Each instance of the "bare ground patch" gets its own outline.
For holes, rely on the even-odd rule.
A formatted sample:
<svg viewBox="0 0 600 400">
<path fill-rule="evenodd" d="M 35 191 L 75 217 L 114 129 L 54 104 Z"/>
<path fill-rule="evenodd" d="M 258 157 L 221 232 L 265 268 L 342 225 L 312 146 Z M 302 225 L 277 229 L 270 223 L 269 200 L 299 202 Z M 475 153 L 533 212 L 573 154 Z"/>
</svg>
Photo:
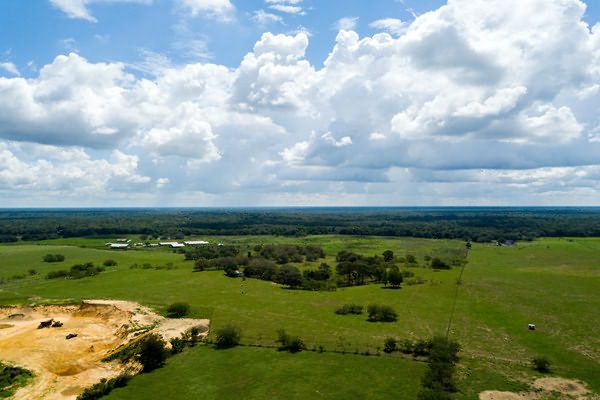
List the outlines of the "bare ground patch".
<svg viewBox="0 0 600 400">
<path fill-rule="evenodd" d="M 535 400 L 540 398 L 534 393 L 519 393 L 500 391 L 484 391 L 479 394 L 479 399 L 482 400 Z"/>
<path fill-rule="evenodd" d="M 541 378 L 536 380 L 533 385 L 535 388 L 550 392 L 556 392 L 567 395 L 575 397 L 581 397 L 587 395 L 589 392 L 587 388 L 581 383 L 577 381 L 555 377 L 549 377 L 545 378 Z"/>
<path fill-rule="evenodd" d="M 103 378 L 112 378 L 123 372 L 126 367 L 116 362 L 101 362 L 103 358 L 120 346 L 127 343 L 140 332 L 150 330 L 161 335 L 167 340 L 180 334 L 193 326 L 199 326 L 206 336 L 209 320 L 194 320 L 188 319 L 174 320 L 166 319 L 147 308 L 131 302 L 107 300 L 90 300 L 77 305 L 46 305 L 15 307 L 0 307 L 0 353 L 2 360 L 24 367 L 34 372 L 35 376 L 32 384 L 19 390 L 15 395 L 14 399 L 75 399 L 84 388 L 90 386 Z M 62 322 L 62 326 L 38 329 L 39 323 L 51 319 Z M 78 335 L 74 338 L 65 339 L 70 332 Z"/>
<path fill-rule="evenodd" d="M 484 391 L 479 394 L 479 400 L 531 400 L 544 399 L 553 394 L 558 394 L 560 398 L 569 399 L 586 400 L 588 399 L 595 400 L 600 397 L 592 395 L 583 382 L 557 377 L 541 378 L 535 380 L 532 385 L 535 391 L 523 392 L 518 393 L 497 391 Z"/>
</svg>

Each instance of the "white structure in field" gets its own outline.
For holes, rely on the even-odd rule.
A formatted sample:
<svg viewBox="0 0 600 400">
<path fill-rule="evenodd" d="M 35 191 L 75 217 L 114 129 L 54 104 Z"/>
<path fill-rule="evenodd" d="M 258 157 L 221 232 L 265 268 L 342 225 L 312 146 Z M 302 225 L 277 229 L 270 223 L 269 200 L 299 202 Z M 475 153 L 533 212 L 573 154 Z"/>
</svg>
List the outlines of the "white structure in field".
<svg viewBox="0 0 600 400">
<path fill-rule="evenodd" d="M 208 241 L 204 241 L 201 240 L 197 241 L 184 241 L 184 244 L 187 246 L 191 246 L 206 245 L 210 243 Z"/>
<path fill-rule="evenodd" d="M 106 247 L 107 246 L 111 249 L 125 249 L 129 248 L 129 244 L 127 243 L 114 243 L 108 242 L 110 243 L 106 243 Z"/>
<path fill-rule="evenodd" d="M 174 242 L 162 242 L 161 241 L 160 246 L 164 246 L 174 248 L 179 248 L 184 247 L 186 246 L 182 243 Z"/>
</svg>

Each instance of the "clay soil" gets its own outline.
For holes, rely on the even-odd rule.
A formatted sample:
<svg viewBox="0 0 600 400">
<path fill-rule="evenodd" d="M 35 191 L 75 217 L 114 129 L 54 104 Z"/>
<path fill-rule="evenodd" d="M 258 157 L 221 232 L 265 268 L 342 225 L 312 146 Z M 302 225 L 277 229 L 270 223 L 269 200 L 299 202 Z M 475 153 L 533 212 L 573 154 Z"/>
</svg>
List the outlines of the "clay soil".
<svg viewBox="0 0 600 400">
<path fill-rule="evenodd" d="M 167 340 L 194 326 L 200 327 L 203 335 L 207 334 L 209 321 L 188 319 L 168 320 L 148 309 L 131 302 L 104 300 L 89 300 L 77 305 L 45 305 L 18 307 L 0 307 L 0 354 L 2 360 L 31 370 L 35 375 L 32 383 L 15 394 L 14 399 L 74 399 L 87 387 L 97 383 L 100 379 L 115 377 L 126 368 L 135 371 L 136 365 L 124 366 L 117 362 L 100 361 L 118 347 L 129 342 L 137 334 L 148 329 L 161 335 Z M 38 329 L 39 323 L 51 319 L 62 322 L 63 326 Z M 66 340 L 66 335 L 71 333 L 78 334 L 74 338 Z"/>
</svg>

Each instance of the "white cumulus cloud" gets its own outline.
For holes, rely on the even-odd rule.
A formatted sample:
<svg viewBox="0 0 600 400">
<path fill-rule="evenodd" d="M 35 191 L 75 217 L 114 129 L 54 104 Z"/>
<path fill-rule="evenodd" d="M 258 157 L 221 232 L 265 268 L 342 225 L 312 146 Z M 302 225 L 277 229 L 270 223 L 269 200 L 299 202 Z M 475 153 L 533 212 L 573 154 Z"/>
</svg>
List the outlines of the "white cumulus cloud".
<svg viewBox="0 0 600 400">
<path fill-rule="evenodd" d="M 336 204 L 340 190 L 348 202 L 423 204 L 474 202 L 487 205 L 501 200 L 512 203 L 564 201 L 571 192 L 581 204 L 597 198 L 600 145 L 600 121 L 597 110 L 600 99 L 600 27 L 589 27 L 583 20 L 585 6 L 580 0 L 450 0 L 446 5 L 402 24 L 396 20 L 376 20 L 371 27 L 387 31 L 364 37 L 353 31 L 356 19 L 345 21 L 323 65 L 314 65 L 305 56 L 311 40 L 306 33 L 284 35 L 265 32 L 236 67 L 203 62 L 179 66 L 164 61 L 150 77 L 136 77 L 124 63 L 93 63 L 74 53 L 58 56 L 33 78 L 0 77 L 0 147 L 4 188 L 25 188 L 47 190 L 60 186 L 59 174 L 92 189 L 80 165 L 111 171 L 98 177 L 97 190 L 118 189 L 117 181 L 154 190 L 227 196 L 233 201 L 289 201 L 292 197 Z M 186 1 L 202 15 L 222 9 L 226 16 L 235 9 L 228 1 Z M 31 144 L 50 146 L 56 157 L 31 156 L 19 147 Z M 267 5 L 302 6 L 300 1 L 269 0 Z M 60 154 L 56 149 L 80 149 Z"/>
</svg>

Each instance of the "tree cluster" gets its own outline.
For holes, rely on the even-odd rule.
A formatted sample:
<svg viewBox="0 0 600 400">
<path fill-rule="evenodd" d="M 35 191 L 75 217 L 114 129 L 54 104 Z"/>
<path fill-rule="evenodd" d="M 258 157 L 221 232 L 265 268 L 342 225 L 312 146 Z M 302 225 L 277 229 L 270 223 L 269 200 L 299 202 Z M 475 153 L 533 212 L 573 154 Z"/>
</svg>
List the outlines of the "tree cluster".
<svg viewBox="0 0 600 400">
<path fill-rule="evenodd" d="M 266 259 L 272 260 L 279 264 L 286 264 L 291 262 L 296 263 L 300 263 L 305 261 L 312 262 L 316 261 L 320 258 L 325 258 L 325 251 L 320 247 L 311 245 L 305 246 L 297 245 L 275 244 L 271 244 L 269 245 L 258 245 L 253 249 L 260 254 L 260 256 Z"/>
<path fill-rule="evenodd" d="M 78 264 L 74 265 L 68 270 L 64 270 L 52 271 L 47 274 L 45 279 L 56 279 L 60 278 L 79 279 L 83 278 L 97 275 L 105 270 L 104 267 L 96 266 L 91 262 L 83 264 Z"/>
</svg>

